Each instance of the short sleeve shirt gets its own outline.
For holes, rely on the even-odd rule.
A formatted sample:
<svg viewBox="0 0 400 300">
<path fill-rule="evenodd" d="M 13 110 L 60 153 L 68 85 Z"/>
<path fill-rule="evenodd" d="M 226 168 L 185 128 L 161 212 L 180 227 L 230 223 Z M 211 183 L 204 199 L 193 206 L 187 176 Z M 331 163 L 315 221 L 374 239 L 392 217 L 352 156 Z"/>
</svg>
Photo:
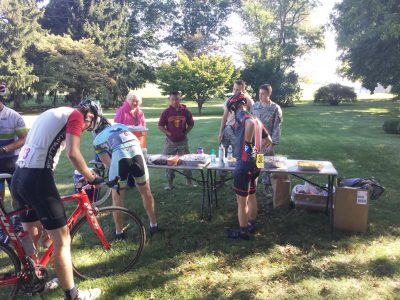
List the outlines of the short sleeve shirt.
<svg viewBox="0 0 400 300">
<path fill-rule="evenodd" d="M 27 132 L 27 127 L 26 129 L 25 123 L 22 117 L 14 110 L 4 106 L 0 113 L 0 147 L 5 146 L 14 142 L 23 134 Z M 17 149 L 4 154 L 0 154 L 0 159 L 4 158 L 17 156 L 19 153 L 19 149 Z"/>
</svg>

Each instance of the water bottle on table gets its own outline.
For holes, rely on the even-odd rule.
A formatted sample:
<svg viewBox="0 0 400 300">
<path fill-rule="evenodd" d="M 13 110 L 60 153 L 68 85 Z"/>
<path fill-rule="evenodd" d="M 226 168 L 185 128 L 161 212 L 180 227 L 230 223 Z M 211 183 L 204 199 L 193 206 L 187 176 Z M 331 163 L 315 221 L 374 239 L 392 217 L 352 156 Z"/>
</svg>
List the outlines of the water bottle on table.
<svg viewBox="0 0 400 300">
<path fill-rule="evenodd" d="M 213 148 L 211 152 L 210 161 L 211 165 L 216 165 L 216 156 L 215 151 Z"/>
<path fill-rule="evenodd" d="M 233 156 L 233 150 L 232 145 L 229 145 L 227 152 L 227 159 L 228 161 L 232 160 Z"/>
<path fill-rule="evenodd" d="M 225 148 L 222 143 L 221 145 L 220 143 L 218 156 L 219 160 L 219 165 L 220 167 L 224 167 L 225 153 Z"/>
</svg>

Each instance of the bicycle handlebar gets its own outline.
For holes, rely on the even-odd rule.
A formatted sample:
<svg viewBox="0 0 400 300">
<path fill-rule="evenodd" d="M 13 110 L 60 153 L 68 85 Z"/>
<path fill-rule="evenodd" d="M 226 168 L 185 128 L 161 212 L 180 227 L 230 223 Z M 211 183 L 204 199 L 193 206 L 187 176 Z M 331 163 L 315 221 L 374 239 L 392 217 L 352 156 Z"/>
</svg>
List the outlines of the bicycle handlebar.
<svg viewBox="0 0 400 300">
<path fill-rule="evenodd" d="M 97 185 L 98 186 L 102 186 L 106 185 L 111 188 L 115 187 L 115 186 L 119 187 L 120 176 L 116 176 L 113 180 L 105 181 L 104 182 Z M 76 185 L 76 188 L 79 189 L 83 189 L 85 190 L 90 188 L 95 185 L 91 184 L 86 180 L 82 178 Z M 78 186 L 79 183 L 82 186 Z"/>
<path fill-rule="evenodd" d="M 7 173 L 0 173 L 0 179 L 7 179 L 12 177 L 12 175 Z"/>
</svg>

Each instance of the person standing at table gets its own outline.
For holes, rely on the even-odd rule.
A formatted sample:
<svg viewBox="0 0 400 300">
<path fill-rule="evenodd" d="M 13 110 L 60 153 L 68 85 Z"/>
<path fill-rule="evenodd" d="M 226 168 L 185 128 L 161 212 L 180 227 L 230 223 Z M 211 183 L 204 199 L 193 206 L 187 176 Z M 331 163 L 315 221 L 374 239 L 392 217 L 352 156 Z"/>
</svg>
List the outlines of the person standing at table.
<svg viewBox="0 0 400 300">
<path fill-rule="evenodd" d="M 6 93 L 6 87 L 5 83 L 0 83 L 0 173 L 4 173 L 13 174 L 15 170 L 15 164 L 18 158 L 19 150 L 25 143 L 27 134 L 27 129 L 24 121 L 20 114 L 14 110 L 4 105 L 4 97 Z M 0 179 L 0 199 L 4 205 L 5 185 L 6 180 L 10 190 L 11 178 L 7 179 Z M 18 232 L 22 230 L 21 222 L 18 216 L 12 216 L 12 223 L 15 230 Z M 0 227 L 0 241 L 8 244 L 9 238 Z M 14 198 L 12 201 L 12 208 L 17 208 Z"/>
<path fill-rule="evenodd" d="M 122 105 L 117 109 L 116 114 L 114 118 L 114 122 L 122 124 L 129 126 L 142 126 L 145 131 L 146 123 L 144 113 L 140 108 L 140 106 L 142 103 L 142 98 L 133 91 L 130 91 L 126 97 L 126 99 Z M 144 153 L 147 153 L 146 145 L 145 141 L 146 137 L 146 131 L 134 133 L 140 141 L 141 147 Z M 130 187 L 134 187 L 135 183 L 133 175 L 129 173 L 127 181 L 127 185 Z"/>
<path fill-rule="evenodd" d="M 272 141 L 268 132 L 259 119 L 250 114 L 247 110 L 246 104 L 248 100 L 243 93 L 238 93 L 229 98 L 227 104 L 227 109 L 235 114 L 235 148 L 234 155 L 237 160 L 233 177 L 233 188 L 235 192 L 238 206 L 238 212 L 239 228 L 228 228 L 226 231 L 228 238 L 249 240 L 249 233 L 255 233 L 255 222 L 257 214 L 257 207 L 256 194 L 257 181 L 261 168 L 256 163 L 256 155 L 261 153 L 261 149 L 267 145 L 271 145 Z"/>
<path fill-rule="evenodd" d="M 187 136 L 194 126 L 194 122 L 192 114 L 187 108 L 186 106 L 180 103 L 181 99 L 181 94 L 177 91 L 171 91 L 169 95 L 169 107 L 162 112 L 158 124 L 158 129 L 166 135 L 163 153 L 165 155 L 181 155 L 189 153 L 188 137 Z M 169 190 L 173 190 L 173 182 L 175 175 L 174 170 L 166 170 L 167 184 L 164 189 Z M 186 184 L 189 186 L 196 186 L 192 181 L 192 175 L 190 170 L 185 170 L 184 173 L 187 179 Z"/>
<path fill-rule="evenodd" d="M 93 141 L 96 152 L 101 160 L 109 169 L 109 179 L 114 180 L 116 176 L 120 176 L 122 184 L 128 178 L 128 174 L 132 175 L 137 183 L 137 187 L 141 196 L 144 207 L 149 218 L 150 224 L 149 231 L 151 235 L 159 231 L 155 210 L 155 202 L 150 187 L 149 173 L 147 167 L 139 141 L 135 135 L 131 132 L 128 127 L 122 124 L 117 124 L 111 125 L 106 118 L 102 118 L 101 123 L 95 132 L 96 136 Z M 121 213 L 115 213 L 114 217 L 116 228 L 115 234 L 118 239 L 122 239 L 125 237 L 123 229 L 123 221 Z M 112 189 L 112 193 L 113 205 L 117 206 L 124 207 L 125 190 L 123 188 L 119 191 Z"/>
<path fill-rule="evenodd" d="M 281 108 L 277 103 L 273 102 L 270 98 L 272 94 L 272 86 L 268 84 L 264 84 L 259 87 L 259 101 L 254 104 L 251 111 L 253 115 L 260 119 L 263 124 L 267 129 L 271 136 L 272 144 L 262 149 L 263 155 L 275 155 L 275 147 L 279 144 L 281 135 L 281 125 L 283 120 L 283 116 Z M 264 193 L 267 194 L 271 184 L 270 177 L 268 173 L 264 173 L 262 180 L 264 187 Z"/>
<path fill-rule="evenodd" d="M 223 145 L 226 149 L 225 153 L 227 153 L 227 150 L 230 144 L 233 148 L 233 152 L 235 151 L 234 146 L 235 148 L 235 135 L 233 129 L 235 122 L 235 115 L 227 109 L 227 105 L 229 98 L 224 103 L 223 107 L 224 111 L 222 117 L 219 132 L 219 143 Z M 251 111 L 254 102 L 251 98 L 246 92 L 246 84 L 244 80 L 239 79 L 234 82 L 233 89 L 233 94 L 243 93 L 247 99 L 246 108 L 247 106 L 247 111 Z M 220 183 L 223 184 L 227 173 L 223 171 L 219 173 L 220 179 Z"/>
</svg>

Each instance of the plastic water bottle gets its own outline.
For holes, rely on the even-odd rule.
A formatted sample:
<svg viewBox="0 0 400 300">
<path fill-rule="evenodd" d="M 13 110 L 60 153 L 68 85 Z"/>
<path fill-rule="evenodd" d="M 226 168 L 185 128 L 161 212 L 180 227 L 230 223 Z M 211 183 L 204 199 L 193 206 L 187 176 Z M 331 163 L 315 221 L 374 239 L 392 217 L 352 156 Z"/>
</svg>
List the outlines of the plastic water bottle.
<svg viewBox="0 0 400 300">
<path fill-rule="evenodd" d="M 225 148 L 222 143 L 221 145 L 220 143 L 218 156 L 219 158 L 219 165 L 220 167 L 224 167 L 225 152 Z"/>
<path fill-rule="evenodd" d="M 213 148 L 211 152 L 210 161 L 211 165 L 216 165 L 216 156 L 215 151 Z"/>
<path fill-rule="evenodd" d="M 36 248 L 33 242 L 32 238 L 29 233 L 30 232 L 25 231 L 22 231 L 19 233 L 19 237 L 21 241 L 22 246 L 27 256 L 31 256 L 35 254 L 36 252 Z"/>
<path fill-rule="evenodd" d="M 230 160 L 232 160 L 233 154 L 233 150 L 232 145 L 229 145 L 228 149 L 227 150 L 227 158 L 228 162 Z"/>
<path fill-rule="evenodd" d="M 200 145 L 197 149 L 197 154 L 204 154 L 204 151 L 202 147 Z"/>
</svg>

